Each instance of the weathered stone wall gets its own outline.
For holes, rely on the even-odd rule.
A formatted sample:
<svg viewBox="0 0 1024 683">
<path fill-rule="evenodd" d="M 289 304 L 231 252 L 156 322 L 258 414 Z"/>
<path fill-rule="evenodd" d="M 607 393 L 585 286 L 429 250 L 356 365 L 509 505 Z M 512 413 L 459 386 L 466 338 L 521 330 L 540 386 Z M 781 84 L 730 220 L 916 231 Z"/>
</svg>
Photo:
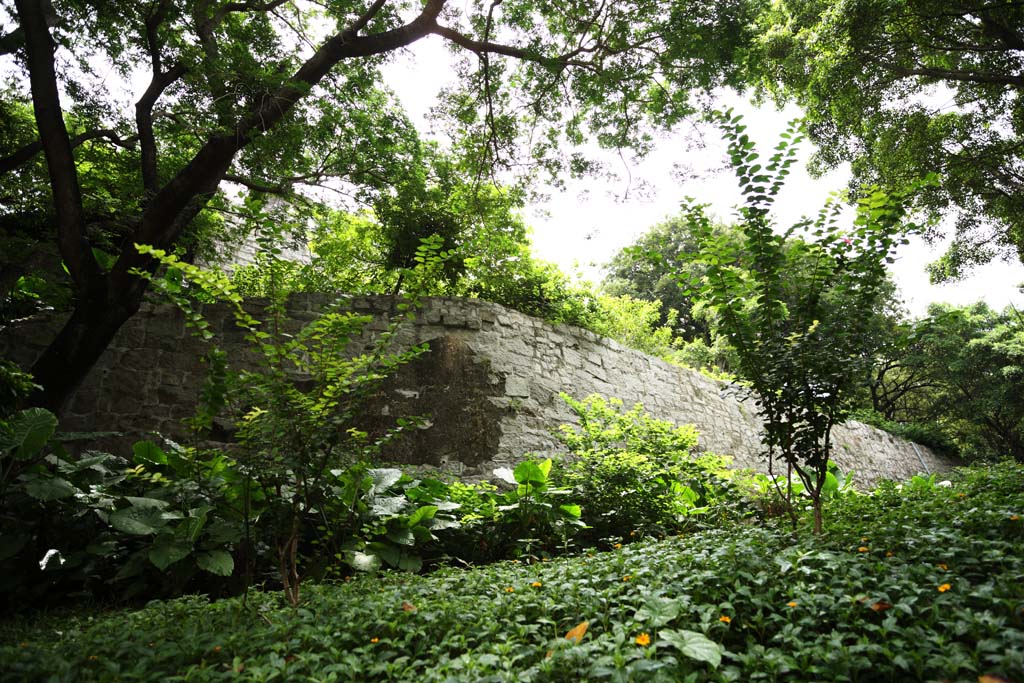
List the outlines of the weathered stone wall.
<svg viewBox="0 0 1024 683">
<path fill-rule="evenodd" d="M 549 453 L 559 449 L 550 429 L 575 418 L 558 395 L 563 391 L 578 398 L 594 393 L 622 399 L 627 405 L 640 401 L 654 417 L 698 426 L 701 449 L 735 456 L 738 465 L 762 469 L 758 421 L 751 403 L 739 401 L 729 385 L 658 360 L 582 329 L 548 323 L 480 300 L 428 298 L 414 323 L 404 325 L 396 340 L 403 345 L 429 341 L 431 350 L 402 369 L 371 406 L 370 426 L 388 424 L 401 415 L 430 415 L 430 426 L 415 432 L 388 455 L 399 462 L 435 466 L 467 476 L 487 476 L 494 467 L 518 461 L 526 452 Z M 124 328 L 73 399 L 62 428 L 69 430 L 115 430 L 137 435 L 153 429 L 167 435 L 181 433 L 180 420 L 190 415 L 205 372 L 198 358 L 206 348 L 187 331 L 181 313 L 169 306 L 144 307 Z M 860 482 L 869 483 L 885 478 L 905 478 L 918 472 L 946 470 L 954 464 L 925 448 L 859 423 L 852 423 L 835 429 L 836 461 L 844 471 L 853 470 Z M 55 320 L 28 320 L 0 333 L 0 354 L 28 365 L 55 329 Z M 228 354 L 242 350 L 243 339 L 225 308 L 211 305 L 205 311 Z M 357 296 L 348 301 L 350 309 L 376 316 L 360 343 L 384 327 L 389 299 Z M 305 294 L 291 299 L 288 315 L 296 327 L 314 318 L 329 298 Z"/>
</svg>

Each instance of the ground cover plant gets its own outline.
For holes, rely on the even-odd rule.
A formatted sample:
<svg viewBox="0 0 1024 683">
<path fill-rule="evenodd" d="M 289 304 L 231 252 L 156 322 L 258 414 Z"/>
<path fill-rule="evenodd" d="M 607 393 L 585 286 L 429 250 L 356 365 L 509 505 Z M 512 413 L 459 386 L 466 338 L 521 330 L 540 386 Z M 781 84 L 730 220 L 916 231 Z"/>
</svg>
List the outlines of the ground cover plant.
<svg viewBox="0 0 1024 683">
<path fill-rule="evenodd" d="M 532 564 L 507 562 L 466 571 L 450 569 L 427 576 L 391 574 L 308 588 L 302 606 L 293 610 L 278 593 L 251 593 L 247 605 L 235 599 L 212 603 L 197 597 L 153 603 L 141 610 L 96 616 L 45 615 L 4 625 L 0 681 L 273 680 L 306 681 L 550 681 L 629 680 L 658 681 L 809 680 L 850 681 L 957 680 L 1023 680 L 1024 669 L 1024 469 L 1016 463 L 962 471 L 947 488 L 924 476 L 902 487 L 886 484 L 871 496 L 849 495 L 830 500 L 825 535 L 748 525 L 623 546 L 613 551 Z"/>
</svg>

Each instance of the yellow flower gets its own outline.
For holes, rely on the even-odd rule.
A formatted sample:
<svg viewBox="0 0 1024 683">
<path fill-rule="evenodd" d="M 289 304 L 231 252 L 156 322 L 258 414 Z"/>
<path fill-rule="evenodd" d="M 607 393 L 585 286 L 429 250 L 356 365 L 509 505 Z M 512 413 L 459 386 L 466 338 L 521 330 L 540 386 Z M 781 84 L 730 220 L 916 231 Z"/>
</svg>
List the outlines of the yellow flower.
<svg viewBox="0 0 1024 683">
<path fill-rule="evenodd" d="M 938 563 L 937 566 L 944 571 L 948 570 L 948 566 L 944 563 Z"/>
<path fill-rule="evenodd" d="M 1010 520 L 1013 521 L 1019 521 L 1020 518 L 1019 515 L 1015 514 L 1010 516 Z"/>
<path fill-rule="evenodd" d="M 891 551 L 887 551 L 885 554 L 886 557 L 893 557 L 894 555 L 895 554 Z"/>
<path fill-rule="evenodd" d="M 937 587 L 938 592 L 945 592 L 951 589 L 951 585 L 947 583 L 944 583 Z"/>
<path fill-rule="evenodd" d="M 799 604 L 795 601 L 791 601 L 787 603 L 786 603 L 788 607 L 793 608 L 794 608 Z"/>
<path fill-rule="evenodd" d="M 636 644 L 637 644 L 643 647 L 647 647 L 651 641 L 649 634 L 645 632 L 639 634 L 635 640 Z"/>
<path fill-rule="evenodd" d="M 726 624 L 730 624 L 731 623 L 731 619 L 728 615 L 723 615 L 719 617 L 719 621 Z"/>
<path fill-rule="evenodd" d="M 857 550 L 862 553 L 869 552 L 869 548 L 865 546 L 859 546 Z"/>
<path fill-rule="evenodd" d="M 505 588 L 505 592 L 510 593 L 511 593 L 515 592 L 515 588 L 510 586 Z"/>
<path fill-rule="evenodd" d="M 379 638 L 378 637 L 374 637 L 370 639 L 371 644 L 375 644 L 379 642 Z"/>
<path fill-rule="evenodd" d="M 615 543 L 613 546 L 614 549 L 620 549 L 622 546 L 622 544 L 620 543 Z"/>
<path fill-rule="evenodd" d="M 861 540 L 863 542 L 867 542 L 869 540 L 868 537 L 864 536 L 866 537 L 862 537 Z"/>
<path fill-rule="evenodd" d="M 537 581 L 530 583 L 531 587 L 538 588 L 542 586 L 542 582 L 538 581 Z"/>
<path fill-rule="evenodd" d="M 631 575 L 626 575 L 622 577 L 622 581 L 627 582 L 631 580 Z"/>
</svg>

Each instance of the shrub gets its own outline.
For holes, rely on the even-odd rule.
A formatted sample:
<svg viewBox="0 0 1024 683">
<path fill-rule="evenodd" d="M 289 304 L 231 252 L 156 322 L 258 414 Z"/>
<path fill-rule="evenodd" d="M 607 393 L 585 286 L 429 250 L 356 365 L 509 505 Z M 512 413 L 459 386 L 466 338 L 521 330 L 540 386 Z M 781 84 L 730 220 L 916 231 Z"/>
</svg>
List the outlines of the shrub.
<svg viewBox="0 0 1024 683">
<path fill-rule="evenodd" d="M 503 468 L 495 470 L 495 476 L 507 486 L 503 491 L 489 481 L 472 484 L 454 482 L 447 487 L 447 499 L 459 506 L 456 514 L 461 525 L 447 532 L 441 540 L 442 547 L 448 556 L 461 562 L 484 563 L 513 558 L 535 560 L 565 553 L 575 546 L 575 537 L 584 526 L 580 507 L 572 502 L 571 491 L 554 486 L 553 460 L 528 457 L 513 469 Z"/>
<path fill-rule="evenodd" d="M 715 314 L 715 329 L 733 348 L 737 357 L 736 371 L 746 382 L 763 421 L 762 439 L 770 473 L 781 463 L 787 474 L 780 480 L 790 484 L 796 474 L 813 503 L 815 530 L 822 530 L 821 504 L 831 450 L 831 430 L 854 409 L 859 384 L 869 371 L 876 330 L 870 322 L 884 291 L 887 264 L 896 245 L 906 242 L 904 235 L 917 229 L 906 217 L 907 203 L 924 181 L 895 194 L 869 187 L 857 202 L 853 224 L 845 231 L 838 226 L 839 206 L 831 199 L 813 220 L 806 218 L 784 231 L 777 230 L 770 212 L 795 159 L 795 146 L 803 136 L 795 125 L 789 129 L 764 168 L 739 119 L 728 112 L 718 116 L 745 202 L 739 209 L 740 243 L 718 233 L 701 205 L 690 205 L 686 210 L 701 247 L 692 259 L 704 267 L 697 294 Z"/>
<path fill-rule="evenodd" d="M 644 534 L 661 534 L 677 531 L 693 524 L 698 516 L 722 515 L 727 505 L 739 505 L 743 495 L 731 480 L 728 458 L 710 455 L 691 456 L 690 450 L 696 446 L 698 434 L 692 425 L 679 426 L 652 418 L 639 403 L 627 411 L 618 399 L 607 401 L 595 394 L 579 402 L 564 394 L 563 398 L 578 417 L 579 425 L 561 425 L 557 435 L 570 452 L 556 478 L 558 485 L 572 490 L 574 499 L 580 502 L 584 520 L 590 528 L 581 537 L 586 542 L 610 542 Z"/>
<path fill-rule="evenodd" d="M 399 495 L 367 501 L 400 481 L 390 472 L 368 469 L 366 464 L 379 459 L 382 445 L 416 420 L 397 420 L 394 429 L 374 437 L 359 428 L 362 409 L 367 399 L 393 371 L 427 349 L 425 345 L 398 351 L 394 339 L 399 326 L 418 306 L 420 288 L 433 281 L 446 259 L 437 237 L 424 240 L 414 259 L 418 266 L 402 272 L 409 289 L 396 304 L 397 315 L 364 353 L 351 353 L 352 345 L 371 318 L 343 311 L 344 301 L 339 301 L 294 334 L 285 328 L 285 290 L 275 286 L 291 266 L 270 254 L 265 265 L 272 294 L 264 320 L 257 320 L 243 306 L 241 296 L 222 273 L 202 270 L 162 251 L 137 245 L 140 252 L 151 256 L 207 296 L 227 304 L 258 361 L 255 368 L 240 370 L 227 367 L 223 352 L 214 349 L 210 355 L 212 374 L 193 425 L 197 432 L 208 428 L 216 415 L 224 415 L 236 430 L 232 456 L 241 481 L 240 512 L 247 534 L 253 531 L 257 542 L 271 549 L 279 580 L 289 601 L 298 605 L 303 574 L 299 567 L 313 555 L 312 564 L 324 571 L 323 547 L 333 547 L 331 557 L 360 569 L 373 569 L 382 562 L 408 569 L 419 569 L 419 557 L 387 543 L 409 546 L 430 537 L 427 524 L 439 508 L 434 504 L 407 511 Z M 153 284 L 180 306 L 200 337 L 212 339 L 206 320 L 194 310 L 188 291 L 166 278 Z M 354 537 L 338 545 L 336 538 L 345 526 L 335 524 L 328 512 L 354 521 L 374 512 L 376 527 L 364 530 L 371 540 Z M 275 263 L 285 270 L 277 274 Z M 387 485 L 374 480 L 380 475 Z"/>
</svg>

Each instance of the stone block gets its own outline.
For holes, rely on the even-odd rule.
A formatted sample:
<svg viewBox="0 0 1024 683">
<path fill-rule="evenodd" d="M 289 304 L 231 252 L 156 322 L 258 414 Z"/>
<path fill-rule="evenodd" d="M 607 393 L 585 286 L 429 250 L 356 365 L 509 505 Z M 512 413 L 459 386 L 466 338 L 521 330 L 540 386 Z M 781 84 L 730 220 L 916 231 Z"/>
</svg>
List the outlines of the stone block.
<svg viewBox="0 0 1024 683">
<path fill-rule="evenodd" d="M 510 397 L 517 398 L 530 398 L 530 387 L 528 381 L 523 378 L 515 376 L 506 377 L 505 384 L 505 394 Z"/>
</svg>

